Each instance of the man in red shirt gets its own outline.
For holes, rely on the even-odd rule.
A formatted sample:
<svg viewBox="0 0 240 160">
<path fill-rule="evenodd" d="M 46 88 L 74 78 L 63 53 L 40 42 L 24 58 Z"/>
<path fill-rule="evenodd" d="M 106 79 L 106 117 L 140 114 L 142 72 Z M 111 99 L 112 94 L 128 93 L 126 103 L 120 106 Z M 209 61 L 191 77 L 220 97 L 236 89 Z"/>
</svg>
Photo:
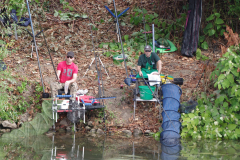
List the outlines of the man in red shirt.
<svg viewBox="0 0 240 160">
<path fill-rule="evenodd" d="M 63 89 L 61 88 L 66 87 L 70 89 L 70 95 L 74 96 L 73 97 L 69 99 L 74 100 L 75 100 L 76 96 L 76 94 L 78 87 L 76 82 L 77 78 L 78 69 L 77 65 L 73 63 L 74 59 L 74 54 L 71 50 L 70 52 L 68 52 L 66 57 L 66 61 L 63 61 L 58 64 L 57 69 L 57 75 L 58 79 L 57 82 L 53 82 L 51 85 L 52 93 L 52 97 L 55 97 L 58 93 L 58 89 Z"/>
</svg>

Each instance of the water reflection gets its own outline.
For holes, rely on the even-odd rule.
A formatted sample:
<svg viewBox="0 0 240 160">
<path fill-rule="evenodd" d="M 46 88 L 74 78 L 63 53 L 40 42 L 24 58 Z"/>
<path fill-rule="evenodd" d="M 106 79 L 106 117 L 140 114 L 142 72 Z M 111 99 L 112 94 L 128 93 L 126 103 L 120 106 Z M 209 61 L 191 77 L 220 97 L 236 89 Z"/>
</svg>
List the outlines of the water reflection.
<svg viewBox="0 0 240 160">
<path fill-rule="evenodd" d="M 161 155 L 161 159 L 164 160 L 175 160 L 179 159 L 180 155 L 181 148 L 181 144 L 179 143 L 177 143 L 177 144 L 173 146 L 169 146 L 165 145 L 162 143 L 161 144 L 161 151 L 162 149 Z"/>
<path fill-rule="evenodd" d="M 146 159 L 161 160 L 194 159 L 240 159 L 240 143 L 237 141 L 216 141 L 204 140 L 200 141 L 186 140 L 181 140 L 181 142 L 174 146 L 168 146 L 153 139 L 154 138 L 148 137 L 130 138 L 113 136 L 109 137 L 107 136 L 97 137 L 81 135 L 62 134 L 64 135 L 47 136 L 43 135 L 35 137 L 22 138 L 14 139 L 15 138 L 7 139 L 0 138 L 0 159 L 45 160 L 97 160 L 101 159 L 106 160 L 115 160 L 119 159 L 132 160 Z"/>
</svg>

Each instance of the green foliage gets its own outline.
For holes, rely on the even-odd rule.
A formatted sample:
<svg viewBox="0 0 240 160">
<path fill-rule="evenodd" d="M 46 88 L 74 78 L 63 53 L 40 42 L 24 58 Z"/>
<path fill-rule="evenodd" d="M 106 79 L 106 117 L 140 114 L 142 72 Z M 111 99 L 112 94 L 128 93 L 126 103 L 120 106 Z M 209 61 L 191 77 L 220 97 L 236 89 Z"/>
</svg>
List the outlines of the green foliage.
<svg viewBox="0 0 240 160">
<path fill-rule="evenodd" d="M 78 13 L 74 14 L 70 12 L 64 13 L 60 10 L 58 11 L 55 10 L 54 16 L 57 17 L 58 16 L 61 18 L 59 19 L 64 21 L 67 20 L 74 20 L 81 17 L 82 18 L 86 18 L 88 17 L 84 14 L 80 15 Z"/>
<path fill-rule="evenodd" d="M 11 54 L 11 51 L 8 50 L 8 47 L 12 47 L 14 44 L 14 40 L 11 40 L 10 43 L 6 43 L 5 41 L 1 40 L 0 41 L 0 47 L 1 45 L 0 50 L 0 60 L 4 59 L 6 57 Z"/>
<path fill-rule="evenodd" d="M 30 100 L 29 100 L 23 96 L 24 93 L 27 89 L 27 85 L 34 85 L 34 84 L 26 80 L 22 81 L 21 85 L 14 87 L 16 83 L 15 79 L 19 76 L 14 76 L 11 74 L 11 70 L 8 69 L 0 72 L 0 77 L 2 77 L 2 79 L 0 82 L 0 89 L 1 87 L 0 95 L 1 93 L 0 100 L 0 116 L 2 120 L 9 120 L 18 121 L 18 116 L 25 112 L 27 108 L 29 108 L 31 104 L 35 104 L 36 108 L 39 102 L 40 103 L 41 98 L 42 88 L 39 84 L 37 85 L 36 86 L 35 93 L 36 94 L 29 97 Z"/>
<path fill-rule="evenodd" d="M 152 135 L 153 137 L 156 141 L 160 141 L 160 136 L 161 132 L 157 132 Z"/>
<path fill-rule="evenodd" d="M 38 94 L 39 91 L 40 93 L 43 92 L 43 87 L 38 83 L 36 86 L 35 90 Z"/>
<path fill-rule="evenodd" d="M 44 1 L 42 6 L 44 11 L 49 12 L 50 7 L 49 9 L 50 2 L 51 1 L 48 0 Z"/>
<path fill-rule="evenodd" d="M 34 103 L 39 103 L 41 99 L 41 96 L 43 91 L 43 87 L 38 83 L 35 88 L 35 94 Z M 37 106 L 36 108 L 41 109 L 41 106 Z"/>
<path fill-rule="evenodd" d="M 239 122 L 240 118 L 239 114 L 240 108 L 240 89 L 239 80 L 240 76 L 238 70 L 240 58 L 239 53 L 239 47 L 233 47 L 233 46 L 228 49 L 228 52 L 224 54 L 222 58 L 220 58 L 216 68 L 211 75 L 211 80 L 215 81 L 214 87 L 219 88 L 212 95 L 208 96 L 206 94 L 202 93 L 201 97 L 198 101 L 198 105 L 196 108 L 196 110 L 191 113 L 187 114 L 182 113 L 182 125 L 183 127 L 181 135 L 184 138 L 190 137 L 198 139 L 204 138 L 219 139 L 236 139 L 240 138 L 240 124 Z"/>
<path fill-rule="evenodd" d="M 135 53 L 144 52 L 144 48 L 145 44 L 144 42 L 135 42 L 133 38 L 129 39 L 129 36 L 127 35 L 124 36 L 125 42 L 123 44 L 123 50 L 126 57 L 128 57 L 128 65 L 133 65 L 133 61 L 134 63 L 135 59 L 137 59 L 139 58 L 138 54 L 134 56 L 133 55 L 134 51 Z M 119 43 L 114 41 L 112 42 L 106 43 L 102 43 L 99 45 L 99 49 L 100 48 L 108 49 L 109 50 L 105 52 L 102 54 L 108 57 L 118 55 L 122 53 L 122 50 L 121 43 Z M 121 64 L 120 63 L 116 61 L 114 61 L 114 64 L 119 65 L 117 64 Z"/>
<path fill-rule="evenodd" d="M 16 87 L 18 88 L 17 89 L 21 95 L 26 89 L 27 83 L 27 81 L 23 81 L 21 85 Z"/>
<path fill-rule="evenodd" d="M 16 112 L 14 109 L 10 108 L 11 104 L 10 106 L 9 101 L 11 100 L 11 96 L 8 93 L 8 92 L 13 90 L 12 88 L 8 86 L 9 83 L 13 84 L 17 83 L 16 82 L 14 78 L 11 74 L 8 69 L 0 72 L 0 77 L 2 77 L 2 80 L 0 82 L 0 89 L 1 87 L 0 94 L 0 116 L 2 120 L 8 119 L 12 119 L 16 120 L 17 119 Z"/>
<path fill-rule="evenodd" d="M 238 17 L 240 17 L 240 0 L 224 0 L 225 3 L 227 3 L 229 9 L 228 10 L 228 15 L 230 15 L 235 16 L 236 15 Z"/>
<path fill-rule="evenodd" d="M 25 97 L 21 96 L 20 96 L 17 101 L 18 101 L 17 105 L 14 105 L 14 108 L 18 111 L 23 112 L 27 111 L 25 110 L 31 105 L 26 101 Z"/>
<path fill-rule="evenodd" d="M 64 0 L 60 0 L 60 2 L 63 6 L 63 10 L 66 10 L 67 9 L 71 12 L 64 12 L 60 10 L 57 11 L 55 10 L 54 16 L 57 17 L 59 16 L 61 18 L 59 19 L 63 21 L 70 20 L 74 20 L 78 18 L 88 18 L 88 16 L 84 13 L 81 14 L 81 15 L 77 13 L 70 13 L 74 11 L 74 8 L 73 7 L 69 5 L 69 3 Z"/>
<path fill-rule="evenodd" d="M 210 59 L 206 56 L 201 54 L 201 50 L 198 48 L 196 52 L 196 59 L 199 60 L 203 60 L 204 61 Z"/>
<path fill-rule="evenodd" d="M 99 29 L 93 24 L 91 23 L 87 24 L 92 28 L 90 29 L 94 31 L 95 29 L 95 31 Z M 87 17 L 86 16 L 86 18 L 87 18 Z"/>
<path fill-rule="evenodd" d="M 74 8 L 69 5 L 69 3 L 64 0 L 60 0 L 60 2 L 63 6 L 63 10 L 65 10 L 67 7 L 70 11 L 74 11 Z"/>
<path fill-rule="evenodd" d="M 225 32 L 225 28 L 224 21 L 219 17 L 221 16 L 220 13 L 213 13 L 215 14 L 211 14 L 206 20 L 208 23 L 204 29 L 203 30 L 204 35 L 203 35 L 199 37 L 199 41 L 201 48 L 206 49 L 208 49 L 208 42 L 207 44 L 206 40 L 208 37 L 212 37 L 213 39 L 213 37 L 218 38 L 219 36 L 223 36 L 223 32 Z"/>
<path fill-rule="evenodd" d="M 153 23 L 155 26 L 155 39 L 158 39 L 162 37 L 168 39 L 170 38 L 170 34 L 173 33 L 179 33 L 183 31 L 184 29 L 184 25 L 186 18 L 186 14 L 182 14 L 181 17 L 176 19 L 176 21 L 174 21 L 167 19 L 159 19 L 158 14 L 154 13 L 150 14 L 148 14 L 146 9 L 140 10 L 142 9 L 137 8 L 133 10 L 135 13 L 131 15 L 130 23 L 135 24 L 133 25 L 137 26 L 144 23 L 142 22 L 145 22 L 145 30 L 147 31 L 151 31 L 152 25 Z M 147 34 L 147 39 L 152 38 L 152 36 L 151 34 Z M 140 33 L 144 36 L 140 36 L 145 40 L 145 35 L 142 34 L 143 31 Z"/>
<path fill-rule="evenodd" d="M 104 113 L 105 115 L 104 111 L 105 113 L 104 108 L 100 108 L 99 110 L 98 108 L 98 117 L 100 118 L 104 118 Z"/>
<path fill-rule="evenodd" d="M 169 20 L 159 20 L 158 18 L 158 14 L 155 13 L 151 14 L 147 14 L 147 10 L 145 9 L 142 10 L 138 8 L 134 9 L 135 13 L 129 16 L 131 17 L 130 22 L 131 23 L 137 26 L 141 23 L 141 25 L 143 20 L 147 22 L 146 23 L 145 27 L 147 32 L 151 30 L 151 24 L 154 23 L 156 27 L 155 28 L 155 39 L 158 39 L 162 37 L 169 39 L 170 37 L 170 33 L 173 32 L 179 32 L 179 31 L 184 29 L 184 25 L 186 16 L 186 14 L 182 14 L 180 18 L 176 20 L 176 22 Z M 134 61 L 139 58 L 139 54 L 140 52 L 144 53 L 144 47 L 146 44 L 146 39 L 152 39 L 152 34 L 146 34 L 146 38 L 144 34 L 143 35 L 144 30 L 142 28 L 139 32 L 135 32 L 130 35 L 124 35 L 123 38 L 125 40 L 123 44 L 123 50 L 124 52 L 130 60 L 127 64 L 132 65 L 136 62 Z M 100 48 L 109 49 L 108 51 L 103 54 L 108 57 L 120 54 L 122 51 L 121 44 L 119 43 L 114 42 L 111 42 L 107 43 L 101 43 L 99 46 Z M 115 62 L 113 63 L 119 64 L 119 62 Z"/>
<path fill-rule="evenodd" d="M 25 0 L 9 0 L 7 5 L 7 3 L 6 2 L 5 6 L 8 10 L 9 14 L 11 10 L 14 9 L 15 9 L 17 13 L 16 15 L 20 17 L 27 12 L 27 9 Z"/>
</svg>

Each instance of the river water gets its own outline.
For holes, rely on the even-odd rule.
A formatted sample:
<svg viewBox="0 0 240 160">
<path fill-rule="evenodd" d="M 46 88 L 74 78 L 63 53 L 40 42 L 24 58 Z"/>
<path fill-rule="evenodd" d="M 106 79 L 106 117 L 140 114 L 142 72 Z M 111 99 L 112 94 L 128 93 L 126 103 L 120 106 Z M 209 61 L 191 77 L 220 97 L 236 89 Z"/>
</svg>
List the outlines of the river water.
<svg viewBox="0 0 240 160">
<path fill-rule="evenodd" d="M 126 160 L 146 160 L 150 159 L 157 160 L 166 160 L 187 159 L 191 160 L 204 159 L 240 159 L 240 141 L 231 141 L 197 140 L 181 140 L 179 144 L 169 147 L 162 144 L 158 141 L 151 137 L 140 137 L 130 138 L 118 136 L 106 136 L 104 135 L 100 137 L 95 136 L 67 133 L 63 134 L 57 134 L 49 136 L 44 135 L 33 137 L 13 139 L 0 139 L 0 159 L 35 160 L 83 160 L 119 160 L 117 159 Z"/>
</svg>

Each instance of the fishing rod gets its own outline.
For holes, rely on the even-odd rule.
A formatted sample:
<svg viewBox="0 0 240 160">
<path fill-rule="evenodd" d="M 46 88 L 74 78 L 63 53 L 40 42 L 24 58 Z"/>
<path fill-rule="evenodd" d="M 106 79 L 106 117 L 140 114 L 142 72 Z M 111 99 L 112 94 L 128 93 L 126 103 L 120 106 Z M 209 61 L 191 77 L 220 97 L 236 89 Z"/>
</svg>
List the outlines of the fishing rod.
<svg viewBox="0 0 240 160">
<path fill-rule="evenodd" d="M 95 58 L 96 67 L 98 78 L 98 90 L 99 98 L 103 97 L 104 95 L 103 79 L 102 77 L 101 70 L 101 65 L 99 61 L 100 68 L 100 72 L 98 69 L 98 64 L 97 60 L 98 62 L 97 58 L 97 56 L 99 60 L 101 58 L 98 56 L 97 55 L 95 52 L 95 47 L 93 39 L 93 34 L 92 29 L 90 24 L 91 35 L 92 39 L 93 50 Z M 103 106 L 104 120 L 105 123 L 105 110 Z M 102 87 L 101 89 L 100 79 L 102 79 Z M 88 6 L 87 9 L 87 13 L 89 16 L 88 10 Z M 90 22 L 90 15 L 89 17 L 89 24 Z M 104 107 L 104 101 L 102 101 L 103 105 Z M 103 96 L 102 94 L 103 91 Z"/>
<path fill-rule="evenodd" d="M 57 74 L 55 67 L 53 62 L 52 57 L 50 53 L 50 51 L 45 37 L 44 32 L 41 25 L 40 18 L 36 18 L 39 19 L 39 23 L 40 29 L 44 38 L 45 43 L 50 57 L 53 67 L 57 80 L 59 80 Z M 36 13 L 36 15 L 37 15 L 37 14 Z"/>
<path fill-rule="evenodd" d="M 92 41 L 93 49 L 95 60 L 96 67 L 98 78 L 98 86 L 99 98 L 101 98 L 102 94 L 101 96 L 101 91 L 100 78 L 100 74 L 98 68 L 97 54 L 95 52 L 95 46 L 93 40 L 93 34 L 91 25 L 90 21 L 90 17 L 89 20 L 90 25 L 88 26 L 90 26 L 91 34 Z M 88 12 L 88 7 L 87 9 L 87 14 Z"/>
<path fill-rule="evenodd" d="M 44 98 L 48 98 L 49 96 L 49 94 L 47 93 L 45 93 L 44 85 L 42 76 L 40 64 L 39 57 L 38 53 L 37 46 L 36 42 L 35 37 L 33 26 L 32 20 L 31 17 L 30 9 L 29 5 L 28 0 L 26 0 L 28 10 L 30 21 L 32 32 L 34 42 L 35 46 L 36 54 L 37 54 L 38 66 L 40 74 L 42 84 L 43 90 L 42 98 L 43 97 Z"/>
<path fill-rule="evenodd" d="M 154 93 L 148 83 L 142 75 L 142 79 L 144 80 L 145 84 L 147 84 L 148 87 L 155 98 L 160 105 L 161 109 L 163 109 L 163 110 L 165 113 L 167 117 L 173 126 L 176 131 L 177 131 L 176 127 L 175 126 L 170 118 L 163 107 L 161 106 L 161 102 L 160 101 Z M 160 97 L 161 99 L 161 96 Z"/>
</svg>

